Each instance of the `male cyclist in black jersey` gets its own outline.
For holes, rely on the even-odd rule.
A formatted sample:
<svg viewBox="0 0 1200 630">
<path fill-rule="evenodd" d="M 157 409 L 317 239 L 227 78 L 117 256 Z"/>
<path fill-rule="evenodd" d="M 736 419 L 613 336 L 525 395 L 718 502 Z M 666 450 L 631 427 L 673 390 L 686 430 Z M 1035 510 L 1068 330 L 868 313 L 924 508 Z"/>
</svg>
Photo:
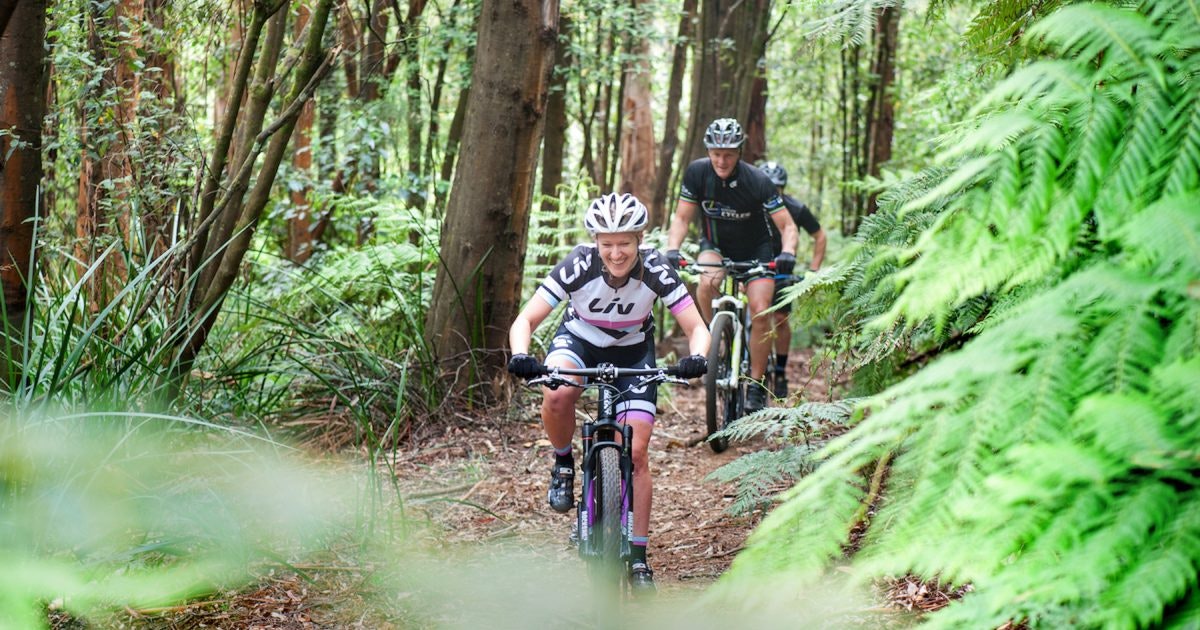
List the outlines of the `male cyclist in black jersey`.
<svg viewBox="0 0 1200 630">
<path fill-rule="evenodd" d="M 525 379 L 537 375 L 541 364 L 528 354 L 532 333 L 561 301 L 569 304 L 544 363 L 548 366 L 587 368 L 605 362 L 621 367 L 649 368 L 655 366 L 653 305 L 662 299 L 688 337 L 691 355 L 679 361 L 680 375 L 686 378 L 700 377 L 707 372 L 709 333 L 684 283 L 660 251 L 640 245 L 649 215 L 644 205 L 631 194 L 608 194 L 593 201 L 585 213 L 584 225 L 596 243 L 578 246 L 551 271 L 511 325 L 509 371 Z M 656 590 L 646 557 L 652 492 L 648 451 L 656 410 L 657 387 L 643 386 L 630 390 L 616 406 L 617 419 L 633 426 L 634 514 L 630 584 L 640 594 Z M 573 504 L 575 405 L 582 391 L 576 388 L 544 389 L 542 421 L 555 453 L 548 499 L 553 510 L 567 513 Z M 636 378 L 617 379 L 621 391 L 639 383 Z"/>
<path fill-rule="evenodd" d="M 740 262 L 776 262 L 775 274 L 790 275 L 794 269 L 797 229 L 773 183 L 757 168 L 740 159 L 745 136 L 738 122 L 730 117 L 712 121 L 703 138 L 709 156 L 692 162 L 684 172 L 678 204 L 669 229 L 667 256 L 677 268 L 681 258 L 678 250 L 699 207 L 701 215 L 700 263 L 719 263 L 724 257 Z M 746 413 L 759 410 L 766 405 L 766 392 L 761 385 L 770 351 L 769 337 L 771 325 L 752 326 L 750 344 L 750 377 L 760 385 L 747 388 Z M 746 287 L 750 316 L 756 316 L 770 306 L 774 292 L 774 277 L 768 274 L 751 280 Z M 698 305 L 706 320 L 711 320 L 712 299 L 718 295 L 723 273 L 708 271 L 701 276 L 697 291 Z M 777 253 L 773 250 L 768 224 L 773 224 L 782 233 L 782 249 Z"/>
<path fill-rule="evenodd" d="M 814 239 L 813 254 L 808 270 L 814 272 L 819 270 L 824 259 L 827 239 L 823 229 L 808 207 L 784 192 L 787 181 L 787 171 L 775 161 L 768 161 L 759 166 L 776 187 L 781 196 L 786 207 L 794 222 Z M 786 366 L 793 333 L 787 320 L 792 308 L 789 301 L 775 312 L 775 374 L 773 395 L 777 398 L 786 398 L 788 394 L 788 385 L 786 377 Z M 792 275 L 782 278 L 776 277 L 774 304 L 779 304 L 781 291 L 795 283 Z M 782 251 L 782 240 L 779 231 L 772 229 L 773 251 L 777 254 Z"/>
</svg>

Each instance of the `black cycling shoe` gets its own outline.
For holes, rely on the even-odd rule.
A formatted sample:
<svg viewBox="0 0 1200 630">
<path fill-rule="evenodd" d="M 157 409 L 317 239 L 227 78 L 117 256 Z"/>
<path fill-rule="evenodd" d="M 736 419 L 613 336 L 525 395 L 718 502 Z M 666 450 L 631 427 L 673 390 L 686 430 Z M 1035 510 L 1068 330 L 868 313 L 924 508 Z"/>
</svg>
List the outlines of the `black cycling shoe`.
<svg viewBox="0 0 1200 630">
<path fill-rule="evenodd" d="M 557 512 L 566 514 L 573 506 L 574 500 L 573 487 L 574 471 L 573 467 L 555 465 L 552 469 L 550 486 L 548 493 L 548 500 L 551 507 Z"/>
<path fill-rule="evenodd" d="M 654 596 L 657 591 L 653 578 L 653 572 L 645 562 L 636 562 L 631 565 L 629 579 L 632 592 L 635 597 L 643 597 Z"/>
<path fill-rule="evenodd" d="M 775 373 L 773 387 L 773 396 L 778 399 L 785 399 L 788 395 L 788 384 L 786 376 L 783 372 Z"/>
<path fill-rule="evenodd" d="M 758 411 L 766 407 L 767 402 L 766 398 L 767 392 L 763 385 L 752 380 L 747 387 L 744 414 L 748 415 Z"/>
</svg>

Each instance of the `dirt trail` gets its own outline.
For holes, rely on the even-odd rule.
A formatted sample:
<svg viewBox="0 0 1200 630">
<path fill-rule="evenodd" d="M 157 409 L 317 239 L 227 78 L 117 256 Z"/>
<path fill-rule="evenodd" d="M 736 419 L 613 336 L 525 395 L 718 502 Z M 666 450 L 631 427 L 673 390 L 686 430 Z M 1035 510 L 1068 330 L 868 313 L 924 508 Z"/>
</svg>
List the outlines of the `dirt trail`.
<svg viewBox="0 0 1200 630">
<path fill-rule="evenodd" d="M 397 454 L 397 474 L 412 493 L 430 492 L 412 484 L 413 480 L 461 480 L 464 474 L 473 474 L 482 479 L 448 496 L 461 502 L 441 503 L 432 515 L 454 541 L 478 541 L 502 538 L 565 557 L 575 557 L 566 540 L 574 512 L 564 515 L 551 511 L 545 500 L 551 449 L 536 418 L 539 395 L 520 396 L 521 410 L 514 413 L 523 420 L 497 420 L 469 431 L 461 430 L 446 436 L 443 442 Z M 733 499 L 733 486 L 706 480 L 708 474 L 744 454 L 766 446 L 762 443 L 734 444 L 718 455 L 701 441 L 704 433 L 704 391 L 699 385 L 660 393 L 660 412 L 650 446 L 651 467 L 655 482 L 649 553 L 662 592 L 706 587 L 727 569 L 762 514 L 732 516 L 725 511 Z M 806 371 L 809 355 L 795 356 L 788 367 L 794 396 L 799 383 L 807 381 L 806 391 L 825 392 L 825 383 L 812 381 Z"/>
</svg>

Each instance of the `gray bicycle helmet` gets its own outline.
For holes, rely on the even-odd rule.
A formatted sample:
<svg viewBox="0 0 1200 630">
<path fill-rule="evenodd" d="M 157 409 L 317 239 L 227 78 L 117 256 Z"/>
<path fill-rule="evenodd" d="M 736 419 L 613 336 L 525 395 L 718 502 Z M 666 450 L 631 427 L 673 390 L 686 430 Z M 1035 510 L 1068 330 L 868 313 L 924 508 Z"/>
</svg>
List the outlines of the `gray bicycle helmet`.
<svg viewBox="0 0 1200 630">
<path fill-rule="evenodd" d="M 778 163 L 774 161 L 768 161 L 761 164 L 759 167 L 768 177 L 775 186 L 782 187 L 786 186 L 788 176 L 786 170 Z"/>
<path fill-rule="evenodd" d="M 704 143 L 707 149 L 721 148 L 726 149 L 736 149 L 741 147 L 746 138 L 739 123 L 734 118 L 723 118 L 712 121 L 704 134 Z"/>
<path fill-rule="evenodd" d="M 616 233 L 635 232 L 644 230 L 648 222 L 648 210 L 634 195 L 626 193 L 620 194 L 612 193 L 593 200 L 585 213 L 584 226 L 592 237 L 602 233 Z"/>
</svg>

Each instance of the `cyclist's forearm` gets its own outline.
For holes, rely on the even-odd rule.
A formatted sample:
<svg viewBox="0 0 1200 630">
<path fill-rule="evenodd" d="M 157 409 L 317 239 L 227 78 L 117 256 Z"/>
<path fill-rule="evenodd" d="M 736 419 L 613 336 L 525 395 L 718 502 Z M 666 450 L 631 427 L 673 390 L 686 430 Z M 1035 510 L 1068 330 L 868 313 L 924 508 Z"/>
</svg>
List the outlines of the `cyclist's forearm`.
<svg viewBox="0 0 1200 630">
<path fill-rule="evenodd" d="M 810 269 L 815 271 L 820 269 L 826 252 L 827 239 L 825 231 L 821 229 L 814 234 L 814 250 L 812 260 L 810 265 Z"/>
<path fill-rule="evenodd" d="M 532 329 L 529 324 L 528 320 L 518 317 L 510 328 L 509 337 L 509 347 L 512 354 L 527 354 L 532 336 Z"/>
<path fill-rule="evenodd" d="M 694 211 L 695 206 L 684 201 L 680 201 L 672 218 L 668 233 L 667 250 L 679 249 L 685 239 Z"/>
</svg>

